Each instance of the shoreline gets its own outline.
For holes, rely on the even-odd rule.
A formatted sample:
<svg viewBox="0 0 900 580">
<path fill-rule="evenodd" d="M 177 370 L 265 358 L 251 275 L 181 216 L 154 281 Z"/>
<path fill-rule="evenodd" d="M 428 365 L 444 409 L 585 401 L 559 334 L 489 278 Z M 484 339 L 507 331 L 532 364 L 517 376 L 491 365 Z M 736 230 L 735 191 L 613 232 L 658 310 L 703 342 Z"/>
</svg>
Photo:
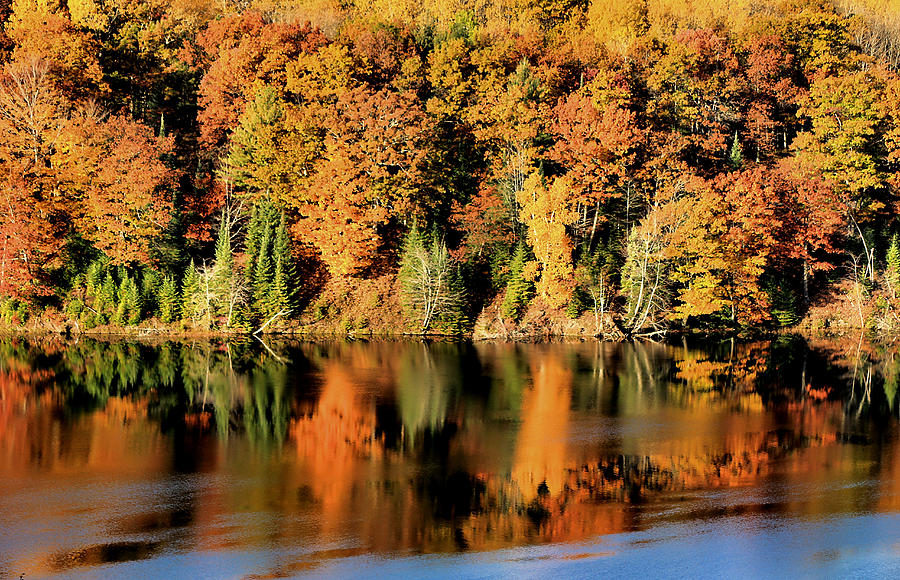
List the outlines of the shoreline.
<svg viewBox="0 0 900 580">
<path fill-rule="evenodd" d="M 652 336 L 642 335 L 627 336 L 620 333 L 609 333 L 605 335 L 578 333 L 569 334 L 553 332 L 550 326 L 535 332 L 512 332 L 505 336 L 497 334 L 427 332 L 423 333 L 403 332 L 333 332 L 312 329 L 306 330 L 294 329 L 258 332 L 164 328 L 158 327 L 109 327 L 85 330 L 18 327 L 0 327 L 0 336 L 11 337 L 40 337 L 89 338 L 107 340 L 205 340 L 268 339 L 297 340 L 453 340 L 473 342 L 488 342 L 533 343 L 563 341 L 629 342 L 633 341 L 666 342 L 691 339 L 698 340 L 728 340 L 735 339 L 740 341 L 773 340 L 785 335 L 819 339 L 835 339 L 860 338 L 880 344 L 891 344 L 897 342 L 898 336 L 884 336 L 867 329 L 844 327 L 831 332 L 825 329 L 816 329 L 800 325 L 792 327 L 748 332 L 744 331 L 664 331 Z"/>
</svg>

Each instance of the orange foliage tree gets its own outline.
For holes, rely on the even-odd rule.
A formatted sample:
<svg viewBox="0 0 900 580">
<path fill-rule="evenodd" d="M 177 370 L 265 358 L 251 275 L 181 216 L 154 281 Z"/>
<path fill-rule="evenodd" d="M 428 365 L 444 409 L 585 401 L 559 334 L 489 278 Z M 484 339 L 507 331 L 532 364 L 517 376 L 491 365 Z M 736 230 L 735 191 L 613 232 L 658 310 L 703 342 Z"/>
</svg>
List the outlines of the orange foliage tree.
<svg viewBox="0 0 900 580">
<path fill-rule="evenodd" d="M 313 244 L 332 273 L 338 275 L 354 274 L 369 265 L 377 253 L 381 238 L 381 229 L 393 219 L 412 217 L 429 196 L 423 173 L 431 127 L 414 93 L 358 88 L 341 94 L 336 104 L 321 111 L 324 134 L 323 153 L 314 166 L 314 172 L 307 189 L 299 191 L 293 203 L 302 217 L 293 229 L 300 242 Z"/>
</svg>

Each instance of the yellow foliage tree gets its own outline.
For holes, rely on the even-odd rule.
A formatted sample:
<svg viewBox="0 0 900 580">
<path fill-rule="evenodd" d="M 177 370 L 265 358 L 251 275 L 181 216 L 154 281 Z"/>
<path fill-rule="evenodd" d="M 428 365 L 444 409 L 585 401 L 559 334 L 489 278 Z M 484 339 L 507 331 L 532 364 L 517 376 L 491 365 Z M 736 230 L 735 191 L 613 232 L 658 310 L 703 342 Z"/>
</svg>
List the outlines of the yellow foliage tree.
<svg viewBox="0 0 900 580">
<path fill-rule="evenodd" d="M 541 296 L 551 307 L 558 308 L 570 301 L 573 290 L 574 270 L 572 260 L 572 242 L 566 231 L 566 226 L 573 224 L 578 217 L 571 204 L 574 189 L 568 177 L 554 178 L 549 188 L 545 185 L 543 176 L 539 173 L 533 173 L 525 181 L 523 188 L 517 195 L 517 200 L 521 207 L 520 216 L 523 222 L 528 228 L 528 238 L 540 266 L 540 276 L 536 285 Z"/>
</svg>

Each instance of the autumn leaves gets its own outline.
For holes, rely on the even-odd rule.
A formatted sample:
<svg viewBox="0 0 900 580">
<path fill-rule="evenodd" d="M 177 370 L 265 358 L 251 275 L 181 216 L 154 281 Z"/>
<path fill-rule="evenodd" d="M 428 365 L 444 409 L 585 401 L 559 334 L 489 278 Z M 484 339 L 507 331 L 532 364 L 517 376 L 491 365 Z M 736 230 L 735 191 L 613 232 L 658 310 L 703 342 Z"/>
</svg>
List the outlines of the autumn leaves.
<svg viewBox="0 0 900 580">
<path fill-rule="evenodd" d="M 465 3 L 451 15 L 427 6 L 388 22 L 371 1 L 319 9 L 337 19 L 323 30 L 297 16 L 310 13 L 289 2 L 243 5 L 110 0 L 102 6 L 92 0 L 63 3 L 15 0 L 5 24 L 7 54 L 0 94 L 0 191 L 0 294 L 29 300 L 71 292 L 75 271 L 102 256 L 142 280 L 146 270 L 179 280 L 189 265 L 213 261 L 213 239 L 228 236 L 236 274 L 252 284 L 250 216 L 264 206 L 283 216 L 297 273 L 282 283 L 313 297 L 327 277 L 352 281 L 395 274 L 402 264 L 403 240 L 414 227 L 445 250 L 436 261 L 462 275 L 468 321 L 492 306 L 506 320 L 524 315 L 533 294 L 547 310 L 577 317 L 593 309 L 596 328 L 605 328 L 608 312 L 626 333 L 672 326 L 742 326 L 773 322 L 774 302 L 805 305 L 832 280 L 817 274 L 845 267 L 849 250 L 872 287 L 891 233 L 900 159 L 900 84 L 882 43 L 868 55 L 858 41 L 867 22 L 827 3 L 773 0 L 753 19 L 743 18 L 750 3 L 735 0 L 733 14 L 680 2 L 498 2 L 490 11 Z"/>
</svg>

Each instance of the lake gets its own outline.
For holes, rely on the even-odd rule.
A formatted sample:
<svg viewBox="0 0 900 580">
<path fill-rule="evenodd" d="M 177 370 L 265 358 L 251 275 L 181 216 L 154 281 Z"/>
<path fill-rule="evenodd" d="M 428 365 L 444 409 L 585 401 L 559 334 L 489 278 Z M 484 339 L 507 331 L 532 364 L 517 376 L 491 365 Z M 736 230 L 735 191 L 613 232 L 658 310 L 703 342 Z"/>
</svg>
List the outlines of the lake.
<svg viewBox="0 0 900 580">
<path fill-rule="evenodd" d="M 900 572 L 900 444 L 898 438 L 900 359 L 895 349 L 855 340 L 825 341 L 786 335 L 763 342 L 556 342 L 536 344 L 479 342 L 360 341 L 112 342 L 84 339 L 0 338 L 0 577 L 373 577 L 594 577 L 598 575 L 692 577 L 896 577 Z"/>
</svg>

